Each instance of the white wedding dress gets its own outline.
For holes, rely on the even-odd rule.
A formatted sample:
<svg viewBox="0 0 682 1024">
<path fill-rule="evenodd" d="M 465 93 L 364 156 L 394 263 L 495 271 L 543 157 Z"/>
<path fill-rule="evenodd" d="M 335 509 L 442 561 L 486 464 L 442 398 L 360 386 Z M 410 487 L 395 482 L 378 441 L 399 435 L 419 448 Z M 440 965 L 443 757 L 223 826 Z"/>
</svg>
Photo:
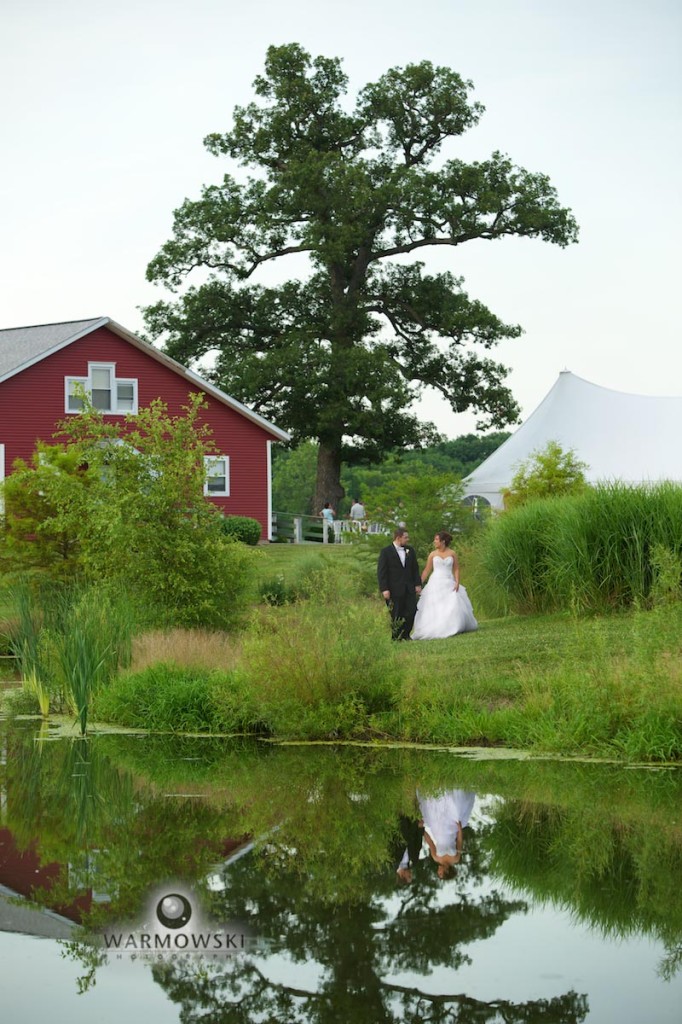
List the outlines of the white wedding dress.
<svg viewBox="0 0 682 1024">
<path fill-rule="evenodd" d="M 447 791 L 439 795 L 427 797 L 418 792 L 417 795 L 424 827 L 433 840 L 438 855 L 453 855 L 457 853 L 458 823 L 463 828 L 468 825 L 475 801 L 475 792 L 456 789 Z M 430 856 L 428 845 L 424 843 L 421 856 Z"/>
<path fill-rule="evenodd" d="M 412 640 L 445 638 L 462 632 L 475 631 L 478 626 L 470 600 L 464 587 L 460 585 L 459 590 L 454 590 L 454 579 L 452 571 L 453 561 L 452 555 L 445 558 L 436 555 L 433 560 L 433 571 L 420 596 L 413 629 L 411 636 Z"/>
</svg>

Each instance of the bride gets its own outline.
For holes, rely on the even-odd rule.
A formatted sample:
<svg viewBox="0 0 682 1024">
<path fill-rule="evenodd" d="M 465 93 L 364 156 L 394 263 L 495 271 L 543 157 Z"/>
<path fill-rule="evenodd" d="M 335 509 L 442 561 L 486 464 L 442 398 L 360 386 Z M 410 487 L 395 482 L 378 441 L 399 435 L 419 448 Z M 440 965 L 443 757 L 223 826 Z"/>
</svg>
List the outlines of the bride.
<svg viewBox="0 0 682 1024">
<path fill-rule="evenodd" d="M 412 640 L 445 638 L 459 633 L 476 630 L 478 626 L 469 597 L 459 581 L 459 564 L 456 554 L 450 547 L 452 535 L 445 531 L 439 531 L 434 538 L 434 549 L 429 556 L 421 578 L 423 583 L 433 574 L 422 592 L 418 605 L 412 635 Z"/>
</svg>

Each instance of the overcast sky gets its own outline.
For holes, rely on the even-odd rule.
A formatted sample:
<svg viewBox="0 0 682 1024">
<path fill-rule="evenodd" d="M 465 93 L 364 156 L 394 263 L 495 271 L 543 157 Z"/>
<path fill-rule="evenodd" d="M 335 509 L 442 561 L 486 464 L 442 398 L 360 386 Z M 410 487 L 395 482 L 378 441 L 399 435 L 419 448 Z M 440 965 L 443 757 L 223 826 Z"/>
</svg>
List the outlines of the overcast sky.
<svg viewBox="0 0 682 1024">
<path fill-rule="evenodd" d="M 432 268 L 464 276 L 466 289 L 506 321 L 521 323 L 526 334 L 499 347 L 497 356 L 513 370 L 508 380 L 527 417 L 566 368 L 606 388 L 645 394 L 682 394 L 682 348 L 679 341 L 681 107 L 682 85 L 682 5 L 676 0 L 351 0 L 341 4 L 315 0 L 254 0 L 240 5 L 228 0 L 120 0 L 114 5 L 93 0 L 4 0 L 0 17 L 0 72 L 3 96 L 0 177 L 1 268 L 0 326 L 8 327 L 107 315 L 134 332 L 143 328 L 138 308 L 165 295 L 145 281 L 145 267 L 171 233 L 172 213 L 186 196 L 197 197 L 201 186 L 219 180 L 230 166 L 202 149 L 204 135 L 229 129 L 234 105 L 248 103 L 268 45 L 298 41 L 314 55 L 341 56 L 353 92 L 391 67 L 428 59 L 474 81 L 476 98 L 487 108 L 480 124 L 449 151 L 467 160 L 484 159 L 497 148 L 528 170 L 546 172 L 582 228 L 578 245 L 565 250 L 532 239 L 478 242 L 420 257 Z M 472 428 L 475 416 L 454 416 L 438 398 L 425 398 L 419 409 L 451 438 Z"/>
</svg>

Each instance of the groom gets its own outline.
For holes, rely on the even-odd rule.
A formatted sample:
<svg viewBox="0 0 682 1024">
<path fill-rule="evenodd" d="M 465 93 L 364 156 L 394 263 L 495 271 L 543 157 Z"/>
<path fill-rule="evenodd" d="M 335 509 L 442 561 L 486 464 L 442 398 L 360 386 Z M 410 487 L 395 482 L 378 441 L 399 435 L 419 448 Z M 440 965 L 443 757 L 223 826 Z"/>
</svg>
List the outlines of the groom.
<svg viewBox="0 0 682 1024">
<path fill-rule="evenodd" d="M 408 546 L 409 534 L 405 528 L 397 528 L 394 532 L 393 543 L 383 548 L 380 553 L 377 567 L 379 588 L 390 611 L 392 622 L 392 637 L 397 640 L 409 640 L 417 608 L 417 598 L 421 591 L 421 579 L 418 564 L 414 550 Z"/>
</svg>

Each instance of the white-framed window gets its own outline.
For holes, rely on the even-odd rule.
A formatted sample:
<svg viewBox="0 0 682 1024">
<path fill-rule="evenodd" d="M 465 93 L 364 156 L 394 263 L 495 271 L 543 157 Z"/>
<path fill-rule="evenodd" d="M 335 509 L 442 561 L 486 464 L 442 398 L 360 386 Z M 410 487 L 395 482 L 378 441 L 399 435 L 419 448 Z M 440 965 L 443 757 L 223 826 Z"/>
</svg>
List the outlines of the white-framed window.
<svg viewBox="0 0 682 1024">
<path fill-rule="evenodd" d="M 116 378 L 116 363 L 88 363 L 88 377 L 65 377 L 65 412 L 70 413 L 82 412 L 83 402 L 77 391 L 79 385 L 89 396 L 94 408 L 103 413 L 122 415 L 130 413 L 136 414 L 138 410 L 138 379 Z"/>
<path fill-rule="evenodd" d="M 204 495 L 216 497 L 219 496 L 229 496 L 230 492 L 229 465 L 229 456 L 220 455 L 218 456 L 204 456 L 206 471 L 206 480 L 204 486 Z"/>
</svg>

